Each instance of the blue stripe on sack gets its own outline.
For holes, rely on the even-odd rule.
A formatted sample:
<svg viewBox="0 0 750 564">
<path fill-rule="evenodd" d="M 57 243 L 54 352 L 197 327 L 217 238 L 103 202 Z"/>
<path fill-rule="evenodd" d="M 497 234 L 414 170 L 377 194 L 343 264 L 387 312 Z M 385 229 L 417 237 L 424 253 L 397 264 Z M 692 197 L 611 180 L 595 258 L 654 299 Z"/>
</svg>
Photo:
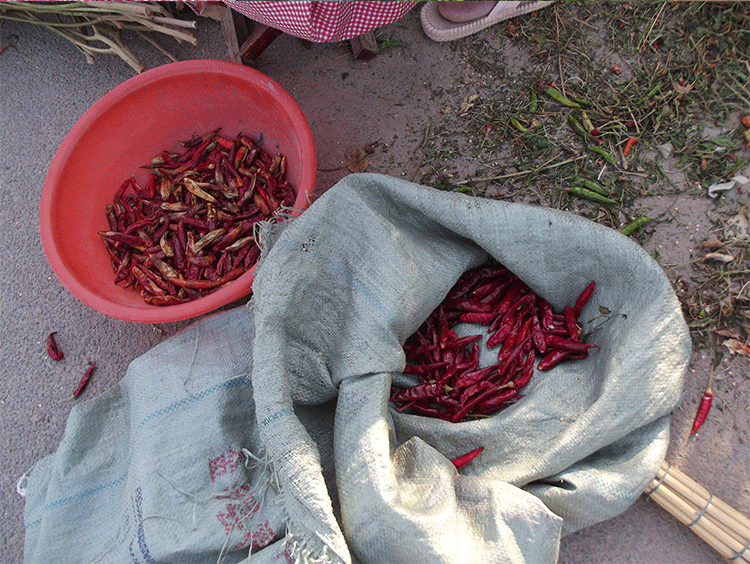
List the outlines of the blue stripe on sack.
<svg viewBox="0 0 750 564">
<path fill-rule="evenodd" d="M 200 400 L 222 389 L 227 389 L 249 383 L 249 379 L 236 377 L 224 382 L 166 406 L 146 416 L 136 427 L 137 432 L 151 420 L 182 408 L 190 404 Z"/>
<path fill-rule="evenodd" d="M 293 409 L 285 408 L 280 410 L 273 413 L 259 422 L 259 425 L 265 427 L 271 423 L 293 412 Z"/>
<path fill-rule="evenodd" d="M 218 391 L 244 385 L 250 385 L 249 379 L 235 377 L 205 390 L 199 393 L 159 409 L 146 416 L 138 425 L 136 430 L 140 430 L 150 421 L 156 418 L 182 408 L 196 401 L 198 401 Z M 73 495 L 44 505 L 43 510 L 48 511 L 70 503 L 75 502 L 122 483 L 126 478 L 128 473 L 127 471 L 111 481 Z M 41 518 L 29 523 L 25 527 L 27 530 L 39 525 L 42 520 Z"/>
<path fill-rule="evenodd" d="M 45 505 L 43 510 L 50 510 L 65 504 L 74 502 L 99 492 L 103 490 L 114 486 L 124 481 L 127 476 L 127 471 L 117 478 L 107 483 L 98 486 L 89 490 L 84 491 L 74 495 Z"/>
</svg>

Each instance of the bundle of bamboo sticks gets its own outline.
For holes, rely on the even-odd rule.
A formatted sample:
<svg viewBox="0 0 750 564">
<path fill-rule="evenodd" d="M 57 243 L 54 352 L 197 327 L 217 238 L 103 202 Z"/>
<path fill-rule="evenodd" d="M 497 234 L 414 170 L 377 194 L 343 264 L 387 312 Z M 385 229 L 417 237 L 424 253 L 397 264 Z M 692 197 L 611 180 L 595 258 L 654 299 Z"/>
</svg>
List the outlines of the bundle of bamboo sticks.
<svg viewBox="0 0 750 564">
<path fill-rule="evenodd" d="M 704 488 L 665 461 L 644 493 L 648 498 L 653 500 L 678 520 L 687 525 L 701 538 L 724 557 L 735 563 L 750 564 L 750 519 L 711 494 Z"/>
</svg>

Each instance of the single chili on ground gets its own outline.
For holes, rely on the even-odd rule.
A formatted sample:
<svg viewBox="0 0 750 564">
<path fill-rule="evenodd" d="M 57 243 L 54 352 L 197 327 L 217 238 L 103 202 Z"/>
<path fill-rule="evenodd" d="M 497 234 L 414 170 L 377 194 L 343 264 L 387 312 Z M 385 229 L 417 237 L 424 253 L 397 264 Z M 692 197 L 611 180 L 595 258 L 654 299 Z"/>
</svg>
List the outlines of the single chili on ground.
<svg viewBox="0 0 750 564">
<path fill-rule="evenodd" d="M 75 399 L 82 394 L 88 383 L 96 367 L 96 362 L 91 362 L 90 366 L 85 372 L 82 377 L 77 387 L 72 395 Z"/>
<path fill-rule="evenodd" d="M 48 335 L 46 342 L 46 348 L 48 356 L 53 360 L 58 361 L 64 357 L 64 353 L 59 349 L 54 336 L 55 336 L 56 332 L 53 332 Z"/>
</svg>

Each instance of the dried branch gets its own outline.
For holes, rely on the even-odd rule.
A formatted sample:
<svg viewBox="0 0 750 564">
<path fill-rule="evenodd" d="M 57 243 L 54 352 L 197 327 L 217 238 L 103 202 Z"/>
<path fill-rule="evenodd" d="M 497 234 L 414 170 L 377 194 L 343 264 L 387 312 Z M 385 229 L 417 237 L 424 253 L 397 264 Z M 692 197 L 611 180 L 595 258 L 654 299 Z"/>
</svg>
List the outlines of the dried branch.
<svg viewBox="0 0 750 564">
<path fill-rule="evenodd" d="M 184 41 L 197 46 L 197 38 L 187 30 L 196 28 L 196 21 L 177 19 L 159 2 L 126 2 L 94 1 L 62 3 L 54 2 L 20 2 L 13 1 L 0 3 L 0 20 L 18 21 L 44 27 L 69 41 L 84 54 L 91 65 L 96 54 L 111 54 L 119 57 L 138 73 L 144 70 L 144 65 L 122 39 L 121 31 L 133 31 L 152 45 L 171 60 L 176 61 L 175 57 L 167 51 L 149 34 L 156 33 L 172 37 L 179 43 Z"/>
</svg>

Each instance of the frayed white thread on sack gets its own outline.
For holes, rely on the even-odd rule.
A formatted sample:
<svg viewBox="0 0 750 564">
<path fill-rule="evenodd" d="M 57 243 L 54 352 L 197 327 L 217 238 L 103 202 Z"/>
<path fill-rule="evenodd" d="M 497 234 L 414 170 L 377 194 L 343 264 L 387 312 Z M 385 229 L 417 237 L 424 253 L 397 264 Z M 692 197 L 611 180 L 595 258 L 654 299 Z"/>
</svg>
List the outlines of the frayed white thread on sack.
<svg viewBox="0 0 750 564">
<path fill-rule="evenodd" d="M 192 527 L 194 531 L 196 528 L 196 518 L 197 506 L 199 502 L 199 498 L 196 494 L 192 494 L 183 490 L 178 487 L 167 478 L 157 469 L 155 469 L 156 473 L 164 480 L 173 488 L 180 493 L 193 500 L 193 504 Z M 208 501 L 211 497 L 207 497 L 200 501 Z"/>
<path fill-rule="evenodd" d="M 329 552 L 329 547 L 316 531 L 322 546 L 319 556 L 314 556 L 314 550 L 318 547 L 311 547 L 311 539 L 304 537 L 299 537 L 292 532 L 286 508 L 282 507 L 287 516 L 286 523 L 286 534 L 282 540 L 284 550 L 289 546 L 289 555 L 293 557 L 295 561 L 301 564 L 329 564 L 337 560 Z M 240 450 L 245 457 L 245 466 L 250 469 L 258 469 L 266 475 L 266 481 L 258 483 L 254 491 L 262 489 L 261 504 L 265 502 L 265 493 L 270 486 L 280 493 L 278 504 L 283 506 L 284 493 L 281 483 L 273 464 L 267 455 L 257 456 L 248 449 L 244 448 Z"/>
<path fill-rule="evenodd" d="M 217 560 L 216 564 L 221 564 L 222 560 L 226 555 L 227 546 L 232 533 L 234 529 L 234 521 L 233 521 L 227 534 L 224 542 L 220 550 Z"/>
<path fill-rule="evenodd" d="M 29 475 L 28 472 L 22 475 L 18 480 L 16 486 L 16 490 L 19 495 L 26 498 L 26 488 L 28 484 Z"/>
<path fill-rule="evenodd" d="M 298 208 L 287 206 L 281 206 L 274 214 L 271 218 L 253 223 L 253 234 L 256 243 L 261 251 L 261 257 L 259 263 L 264 258 L 270 248 L 281 233 L 302 211 Z"/>
<path fill-rule="evenodd" d="M 283 550 L 289 549 L 288 553 L 294 560 L 297 564 L 330 564 L 334 562 L 341 562 L 340 558 L 334 558 L 334 554 L 329 554 L 329 548 L 324 539 L 319 536 L 319 533 L 315 532 L 321 542 L 322 548 L 319 555 L 315 556 L 314 553 L 319 548 L 316 546 L 312 546 L 311 539 L 306 536 L 299 536 L 291 531 L 291 522 L 288 518 L 287 513 L 287 532 L 282 542 Z"/>
<path fill-rule="evenodd" d="M 191 377 L 193 368 L 197 354 L 199 343 L 200 324 L 195 327 L 195 338 L 193 351 L 192 355 L 190 359 L 187 376 L 183 379 L 182 383 L 185 390 L 189 396 L 193 395 L 191 391 L 187 386 L 187 384 Z"/>
<path fill-rule="evenodd" d="M 247 448 L 242 448 L 241 451 L 245 458 L 243 465 L 249 470 L 259 470 L 268 476 L 263 489 L 263 495 L 264 497 L 269 483 L 278 491 L 280 491 L 280 484 L 278 476 L 274 470 L 270 460 L 265 454 L 261 457 L 254 454 Z"/>
<path fill-rule="evenodd" d="M 248 522 L 252 523 L 253 518 L 259 517 L 266 500 L 266 493 L 269 487 L 274 486 L 278 489 L 278 482 L 273 472 L 268 458 L 264 456 L 260 457 L 255 455 L 248 448 L 241 448 L 240 451 L 244 458 L 243 465 L 248 471 L 246 478 L 241 485 L 243 485 L 249 481 L 251 477 L 251 473 L 255 472 L 256 476 L 265 476 L 265 479 L 259 479 L 251 490 L 244 496 L 243 501 L 247 502 L 254 501 L 249 512 L 240 520 L 233 520 L 219 554 L 217 564 L 221 564 L 221 561 L 227 556 L 227 547 L 232 533 L 236 525 L 242 524 L 243 526 Z M 251 556 L 252 547 L 248 553 L 248 563 Z"/>
<path fill-rule="evenodd" d="M 287 533 L 283 540 L 283 547 L 289 547 L 289 555 L 297 562 L 303 564 L 328 564 L 334 561 L 331 555 L 328 554 L 329 550 L 327 545 L 323 542 L 323 548 L 319 556 L 314 556 L 309 546 L 309 539 L 300 539 L 287 529 Z"/>
</svg>

